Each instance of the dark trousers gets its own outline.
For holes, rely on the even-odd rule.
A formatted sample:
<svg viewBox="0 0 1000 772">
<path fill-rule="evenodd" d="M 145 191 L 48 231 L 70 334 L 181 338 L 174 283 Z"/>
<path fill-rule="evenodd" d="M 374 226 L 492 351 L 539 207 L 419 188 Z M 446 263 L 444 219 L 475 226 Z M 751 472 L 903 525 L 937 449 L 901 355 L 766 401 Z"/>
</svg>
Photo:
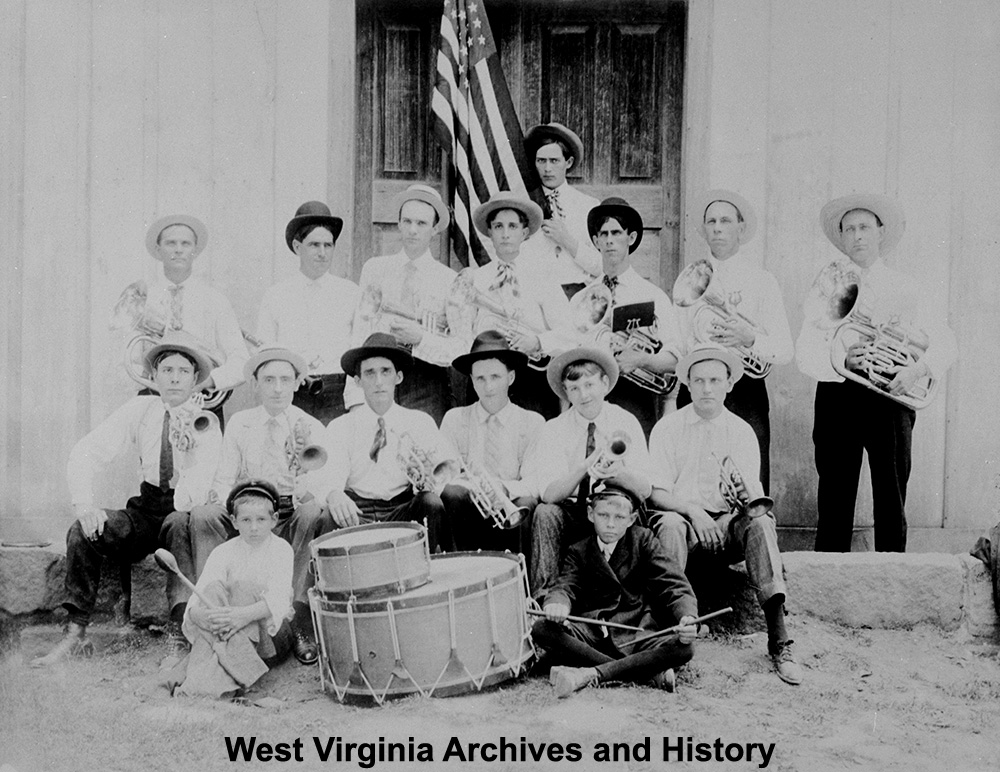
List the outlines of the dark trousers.
<svg viewBox="0 0 1000 772">
<path fill-rule="evenodd" d="M 905 551 L 907 527 L 905 517 L 906 490 L 911 468 L 912 431 L 915 423 L 915 411 L 852 381 L 839 382 L 821 382 L 817 384 L 813 436 L 819 484 L 817 497 L 818 517 L 815 550 L 850 552 L 863 449 L 867 451 L 872 480 L 875 551 Z"/>
<path fill-rule="evenodd" d="M 533 597 L 541 598 L 558 578 L 562 561 L 569 546 L 585 538 L 594 532 L 583 507 L 574 500 L 565 500 L 559 504 L 540 504 L 535 508 L 531 532 L 530 588 Z"/>
<path fill-rule="evenodd" d="M 765 379 L 755 379 L 744 376 L 734 386 L 724 403 L 727 409 L 750 424 L 757 437 L 760 451 L 761 471 L 761 480 L 765 493 L 770 492 L 770 459 L 769 454 L 770 442 L 769 401 Z M 683 383 L 679 388 L 677 400 L 678 409 L 690 403 L 691 399 L 689 389 Z"/>
<path fill-rule="evenodd" d="M 546 372 L 537 370 L 531 367 L 524 367 L 517 371 L 514 382 L 510 390 L 510 398 L 513 403 L 523 408 L 540 413 L 547 421 L 559 415 L 561 411 L 561 405 L 559 397 L 554 393 L 548 383 Z"/>
<path fill-rule="evenodd" d="M 621 377 L 612 391 L 608 396 L 608 402 L 620 406 L 635 416 L 642 427 L 647 441 L 656 422 L 663 416 L 668 395 L 658 395 L 633 383 Z"/>
<path fill-rule="evenodd" d="M 623 681 L 637 683 L 647 682 L 659 673 L 669 668 L 677 668 L 689 661 L 693 655 L 693 645 L 680 643 L 675 634 L 664 635 L 632 646 L 623 646 L 628 654 L 621 651 L 609 636 L 601 637 L 601 627 L 574 622 L 561 625 L 542 619 L 532 627 L 533 640 L 553 656 L 554 660 L 572 667 L 596 667 L 601 681 Z"/>
<path fill-rule="evenodd" d="M 438 495 L 428 492 L 422 492 L 415 495 L 409 489 L 389 500 L 369 499 L 361 497 L 350 491 L 345 491 L 362 512 L 361 523 L 410 521 L 426 524 L 430 552 L 455 551 L 454 541 L 443 502 Z"/>
<path fill-rule="evenodd" d="M 414 358 L 412 367 L 405 370 L 403 380 L 396 390 L 396 401 L 401 406 L 426 412 L 433 417 L 439 426 L 444 415 L 451 407 L 458 403 L 453 394 L 453 383 L 457 385 L 459 378 L 453 378 L 449 367 L 442 367 Z"/>
<path fill-rule="evenodd" d="M 102 533 L 92 540 L 86 538 L 78 521 L 74 522 L 67 534 L 67 549 L 65 587 L 67 598 L 63 605 L 69 612 L 72 621 L 86 625 L 94 609 L 99 589 L 101 571 L 104 560 L 111 560 L 118 565 L 138 562 L 158 548 L 161 529 L 167 517 L 173 510 L 173 489 L 164 490 L 142 481 L 139 496 L 130 498 L 123 510 L 105 510 L 107 517 Z M 179 593 L 180 581 L 172 574 L 168 574 L 167 599 L 172 608 Z"/>
<path fill-rule="evenodd" d="M 347 376 L 343 373 L 318 376 L 310 376 L 293 395 L 293 404 L 326 425 L 334 419 L 346 413 L 343 396 Z"/>
<path fill-rule="evenodd" d="M 441 495 L 451 528 L 456 549 L 464 551 L 484 550 L 491 551 L 501 551 L 508 550 L 514 553 L 529 553 L 532 515 L 538 500 L 533 497 L 522 497 L 514 500 L 514 505 L 528 509 L 516 527 L 507 529 L 497 527 L 492 517 L 484 518 L 474 504 L 468 488 L 458 485 L 447 485 Z"/>
</svg>

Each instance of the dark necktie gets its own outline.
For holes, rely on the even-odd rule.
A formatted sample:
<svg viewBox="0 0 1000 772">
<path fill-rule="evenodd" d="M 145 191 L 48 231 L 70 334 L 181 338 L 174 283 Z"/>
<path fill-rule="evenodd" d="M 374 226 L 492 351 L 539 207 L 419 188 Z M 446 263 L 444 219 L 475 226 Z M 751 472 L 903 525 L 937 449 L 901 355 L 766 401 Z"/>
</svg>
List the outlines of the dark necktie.
<svg viewBox="0 0 1000 772">
<path fill-rule="evenodd" d="M 564 214 L 560 202 L 559 190 L 557 189 L 546 191 L 547 199 L 551 213 L 551 218 L 560 220 L 564 219 Z"/>
<path fill-rule="evenodd" d="M 603 277 L 603 282 L 606 287 L 610 290 L 613 300 L 616 293 L 616 289 L 619 283 L 619 277 L 609 277 L 606 273 Z"/>
<path fill-rule="evenodd" d="M 383 417 L 378 417 L 378 428 L 369 455 L 371 460 L 377 463 L 381 449 L 385 447 L 387 442 L 386 437 L 385 423 Z"/>
<path fill-rule="evenodd" d="M 170 325 L 171 329 L 178 330 L 183 329 L 183 285 L 170 285 L 168 289 L 171 295 L 171 307 L 170 312 L 171 318 Z"/>
<path fill-rule="evenodd" d="M 582 477 L 579 487 L 577 498 L 578 503 L 582 512 L 586 513 L 587 500 L 589 497 L 591 489 L 591 480 L 589 472 Z M 587 439 L 585 453 L 585 458 L 589 458 L 596 448 L 595 437 L 596 426 L 594 422 L 588 423 Z"/>
<path fill-rule="evenodd" d="M 508 288 L 510 293 L 513 298 L 519 297 L 519 284 L 512 264 L 502 261 L 498 261 L 497 266 L 497 275 L 495 279 L 491 284 L 489 288 L 491 290 L 503 291 L 505 287 Z"/>
<path fill-rule="evenodd" d="M 161 437 L 159 465 L 159 486 L 161 490 L 166 491 L 170 489 L 174 469 L 172 455 L 172 447 L 169 436 L 170 415 L 169 411 L 165 411 L 163 421 Z"/>
</svg>

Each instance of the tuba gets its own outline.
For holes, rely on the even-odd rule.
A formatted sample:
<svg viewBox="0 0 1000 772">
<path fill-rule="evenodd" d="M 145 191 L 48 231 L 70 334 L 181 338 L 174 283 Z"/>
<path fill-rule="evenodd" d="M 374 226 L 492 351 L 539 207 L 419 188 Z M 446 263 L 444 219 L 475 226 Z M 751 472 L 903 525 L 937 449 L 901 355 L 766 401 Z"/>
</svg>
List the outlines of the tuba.
<svg viewBox="0 0 1000 772">
<path fill-rule="evenodd" d="M 735 303 L 723 297 L 718 286 L 712 286 L 714 270 L 708 260 L 703 259 L 690 264 L 678 275 L 673 288 L 673 300 L 675 305 L 683 308 L 696 306 L 691 320 L 695 340 L 700 343 L 713 342 L 711 327 L 715 323 L 738 319 L 749 325 L 756 335 L 766 334 L 766 330 L 738 311 Z M 764 361 L 751 347 L 735 346 L 734 348 L 740 355 L 747 375 L 752 378 L 765 378 L 771 369 L 771 363 Z"/>
<path fill-rule="evenodd" d="M 859 274 L 851 267 L 835 261 L 824 268 L 815 281 L 805 301 L 805 317 L 822 330 L 836 327 L 831 344 L 831 364 L 839 375 L 862 385 L 914 410 L 922 409 L 932 401 L 937 391 L 938 381 L 928 374 L 920 378 L 909 391 L 901 395 L 894 395 L 887 389 L 897 371 L 920 360 L 929 346 L 929 339 L 925 332 L 894 316 L 881 320 L 875 320 L 869 299 L 863 293 Z M 848 351 L 855 343 L 862 346 L 862 367 L 856 371 L 845 366 Z"/>
<path fill-rule="evenodd" d="M 713 452 L 712 456 L 719 466 L 720 478 L 719 490 L 731 513 L 755 518 L 767 514 L 773 508 L 774 500 L 770 497 L 764 496 L 751 500 L 742 474 L 732 458 L 728 454 L 720 460 Z"/>
<path fill-rule="evenodd" d="M 613 311 L 613 300 L 611 292 L 603 283 L 595 283 L 578 292 L 570 301 L 573 324 L 577 331 L 592 336 L 595 343 L 609 348 L 615 357 L 627 348 L 649 354 L 656 354 L 662 349 L 662 341 L 640 328 L 633 320 L 625 331 L 616 332 L 611 329 L 611 318 Z M 643 368 L 637 368 L 628 373 L 623 373 L 622 377 L 639 386 L 658 395 L 668 395 L 676 385 L 676 376 L 659 373 Z"/>
</svg>

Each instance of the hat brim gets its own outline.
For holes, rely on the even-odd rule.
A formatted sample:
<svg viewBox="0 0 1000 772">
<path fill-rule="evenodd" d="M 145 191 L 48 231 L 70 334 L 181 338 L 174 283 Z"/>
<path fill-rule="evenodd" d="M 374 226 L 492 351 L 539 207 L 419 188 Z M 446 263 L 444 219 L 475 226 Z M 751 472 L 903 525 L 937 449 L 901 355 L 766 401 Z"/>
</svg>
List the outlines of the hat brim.
<svg viewBox="0 0 1000 772">
<path fill-rule="evenodd" d="M 523 213 L 528 219 L 528 236 L 534 235 L 540 229 L 544 216 L 542 210 L 536 203 L 528 199 L 523 199 L 515 197 L 499 197 L 482 204 L 473 212 L 473 222 L 478 231 L 489 238 L 488 221 L 491 214 L 499 210 L 510 209 Z"/>
<path fill-rule="evenodd" d="M 714 360 L 723 362 L 729 369 L 730 375 L 734 384 L 744 376 L 744 369 L 742 358 L 732 349 L 711 346 L 713 347 L 697 347 L 680 359 L 676 368 L 676 376 L 685 386 L 689 386 L 689 374 L 691 367 L 700 362 Z"/>
<path fill-rule="evenodd" d="M 620 371 L 617 363 L 610 351 L 599 348 L 581 346 L 563 352 L 553 357 L 547 368 L 547 379 L 552 391 L 562 399 L 568 399 L 562 381 L 564 371 L 569 365 L 579 361 L 592 361 L 602 367 L 610 382 L 609 392 L 613 390 L 618 380 Z"/>
<path fill-rule="evenodd" d="M 533 126 L 525 137 L 525 146 L 530 156 L 529 161 L 533 164 L 535 155 L 545 139 L 553 138 L 561 140 L 571 147 L 574 160 L 574 166 L 578 168 L 581 164 L 584 152 L 583 142 L 577 134 L 564 125 L 557 123 L 551 123 Z"/>
<path fill-rule="evenodd" d="M 498 349 L 473 352 L 462 355 L 453 360 L 452 365 L 456 370 L 465 375 L 471 375 L 471 369 L 473 364 L 478 361 L 490 359 L 496 359 L 504 363 L 510 369 L 515 371 L 526 366 L 528 359 L 526 355 L 521 352 L 508 349 Z"/>
<path fill-rule="evenodd" d="M 633 232 L 637 234 L 635 241 L 629 246 L 629 254 L 633 253 L 641 243 L 643 235 L 643 223 L 640 213 L 630 206 L 618 204 L 600 204 L 590 210 L 587 216 L 588 233 L 593 241 L 596 236 L 599 220 L 605 217 L 612 217 L 619 221 L 627 232 Z"/>
<path fill-rule="evenodd" d="M 288 349 L 282 348 L 265 348 L 252 355 L 245 364 L 243 370 L 245 380 L 249 383 L 255 376 L 256 371 L 263 365 L 272 361 L 284 361 L 289 363 L 295 371 L 298 379 L 308 374 L 308 367 L 304 357 Z"/>
<path fill-rule="evenodd" d="M 707 209 L 711 204 L 717 201 L 728 202 L 738 209 L 745 226 L 739 240 L 740 245 L 745 244 L 752 240 L 756 233 L 758 225 L 757 215 L 755 209 L 745 197 L 734 191 L 723 189 L 713 189 L 703 193 L 696 198 L 692 215 L 700 227 L 704 224 L 704 216 Z"/>
<path fill-rule="evenodd" d="M 208 242 L 208 233 L 207 228 L 203 222 L 192 216 L 180 214 L 176 214 L 160 218 L 148 228 L 146 236 L 146 247 L 148 252 L 154 259 L 162 260 L 158 250 L 157 240 L 164 229 L 172 225 L 183 225 L 188 227 L 194 232 L 196 239 L 194 254 L 198 255 L 204 250 Z"/>
<path fill-rule="evenodd" d="M 343 222 L 342 218 L 330 215 L 304 215 L 292 218 L 286 226 L 285 238 L 288 248 L 294 253 L 294 248 L 293 244 L 295 235 L 301 228 L 310 225 L 314 227 L 324 227 L 330 230 L 334 243 L 338 240 L 343 228 Z"/>
<path fill-rule="evenodd" d="M 390 359 L 398 371 L 407 371 L 412 365 L 412 355 L 404 349 L 379 346 L 362 346 L 346 351 L 341 358 L 341 366 L 345 373 L 353 377 L 357 377 L 360 364 L 366 359 L 381 357 Z"/>
<path fill-rule="evenodd" d="M 895 199 L 881 194 L 850 194 L 829 202 L 821 209 L 820 220 L 824 232 L 830 242 L 845 255 L 850 256 L 843 246 L 841 237 L 840 224 L 844 216 L 852 210 L 861 209 L 873 212 L 883 224 L 883 237 L 879 250 L 880 255 L 888 254 L 897 246 L 905 230 L 905 217 L 901 207 Z"/>
<path fill-rule="evenodd" d="M 191 346 L 172 342 L 156 344 L 145 353 L 144 361 L 152 381 L 155 375 L 153 363 L 162 352 L 182 352 L 195 360 L 199 378 L 195 386 L 195 391 L 201 391 L 211 378 L 211 373 L 219 364 L 205 353 Z"/>
<path fill-rule="evenodd" d="M 450 214 L 448 208 L 439 197 L 430 192 L 411 188 L 396 195 L 392 200 L 391 211 L 395 212 L 398 221 L 403 205 L 408 201 L 414 200 L 421 201 L 430 205 L 434 208 L 438 216 L 438 221 L 434 228 L 434 233 L 439 233 L 446 230 L 450 222 Z"/>
</svg>

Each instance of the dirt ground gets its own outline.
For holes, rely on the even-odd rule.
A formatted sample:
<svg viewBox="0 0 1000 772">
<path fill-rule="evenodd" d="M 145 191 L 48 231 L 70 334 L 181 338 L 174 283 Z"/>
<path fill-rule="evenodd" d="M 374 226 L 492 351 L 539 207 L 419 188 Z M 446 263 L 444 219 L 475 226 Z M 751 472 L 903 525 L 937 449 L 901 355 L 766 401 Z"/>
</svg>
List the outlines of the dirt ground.
<svg viewBox="0 0 1000 772">
<path fill-rule="evenodd" d="M 25 628 L 0 663 L 0 772 L 87 770 L 227 770 L 249 768 L 421 770 L 444 769 L 530 770 L 757 769 L 763 764 L 759 746 L 746 762 L 746 744 L 774 745 L 767 770 L 883 770 L 975 772 L 1000 769 L 1000 658 L 997 645 L 925 628 L 903 631 L 844 629 L 807 617 L 791 617 L 790 626 L 807 679 L 799 688 L 785 685 L 769 670 L 763 634 L 711 637 L 699 642 L 694 661 L 682 671 L 675 695 L 642 686 L 588 689 L 562 701 L 555 698 L 546 679 L 531 675 L 478 694 L 436 699 L 405 697 L 380 708 L 342 705 L 321 691 L 317 670 L 290 661 L 270 672 L 241 703 L 172 698 L 155 686 L 157 666 L 165 648 L 162 637 L 150 631 L 104 631 L 93 659 L 69 661 L 44 672 L 24 666 L 59 636 L 55 626 Z M 226 741 L 241 737 L 275 745 L 302 739 L 299 762 L 290 744 L 288 761 L 230 761 Z M 430 754 L 432 761 L 378 760 L 379 740 Z M 502 742 L 511 743 L 503 760 L 468 759 L 468 744 Z M 602 761 L 594 757 L 601 744 L 628 743 L 630 759 Z M 554 743 L 568 753 L 575 742 L 580 760 L 533 760 L 531 750 L 555 753 Z M 691 756 L 663 755 L 665 742 L 691 751 Z M 317 751 L 333 739 L 334 754 L 324 762 Z M 355 749 L 347 761 L 347 743 L 374 744 Z M 452 737 L 464 750 L 466 761 L 456 752 Z"/>
</svg>

